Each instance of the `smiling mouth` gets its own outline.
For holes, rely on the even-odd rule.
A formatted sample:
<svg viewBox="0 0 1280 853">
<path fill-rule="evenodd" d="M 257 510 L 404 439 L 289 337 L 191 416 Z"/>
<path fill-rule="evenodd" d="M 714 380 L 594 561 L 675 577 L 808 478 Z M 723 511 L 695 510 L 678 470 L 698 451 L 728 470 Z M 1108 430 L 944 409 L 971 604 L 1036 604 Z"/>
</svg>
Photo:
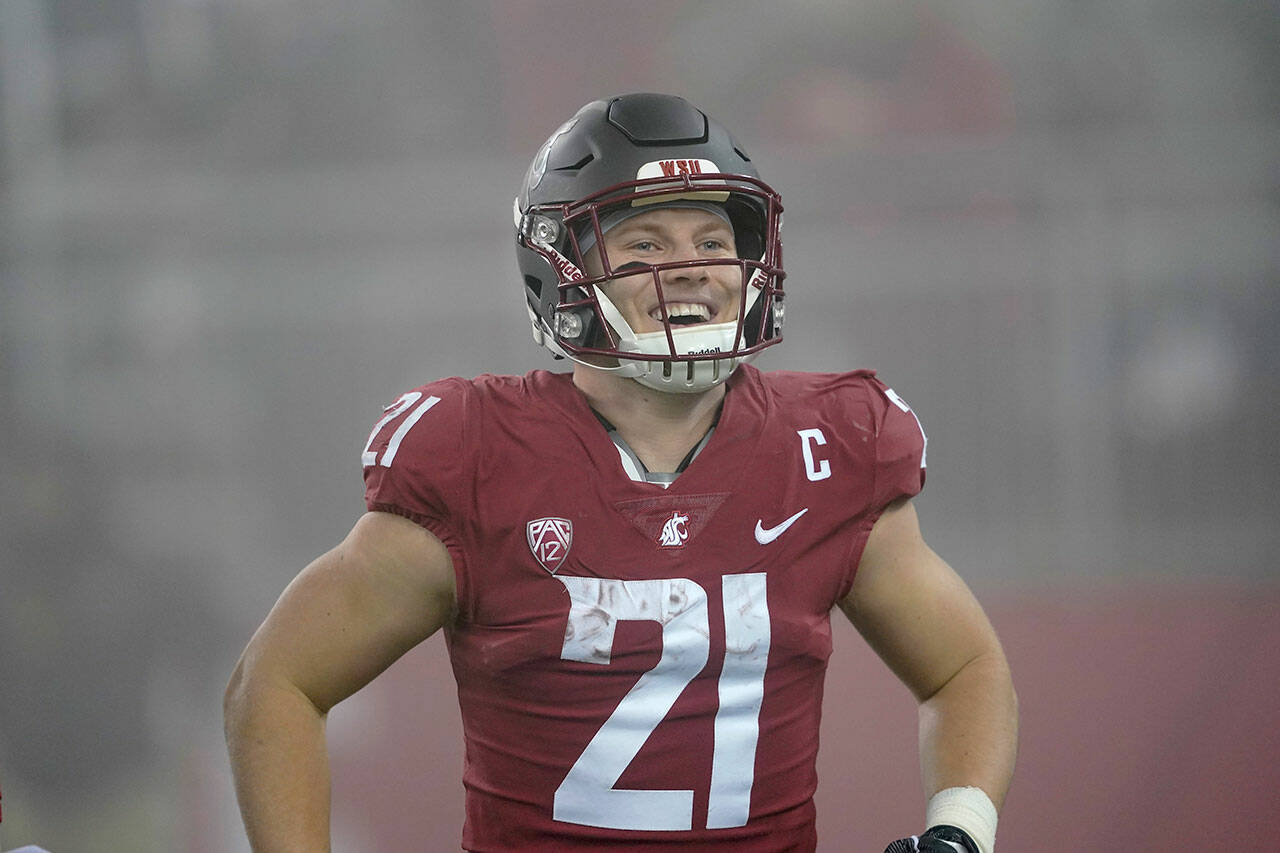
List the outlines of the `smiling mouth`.
<svg viewBox="0 0 1280 853">
<path fill-rule="evenodd" d="M 700 324 L 709 322 L 711 318 L 711 311 L 708 306 L 698 303 L 671 302 L 667 304 L 668 318 L 673 325 L 683 326 Z M 661 307 L 656 307 L 649 313 L 649 317 L 660 324 L 662 320 Z"/>
</svg>

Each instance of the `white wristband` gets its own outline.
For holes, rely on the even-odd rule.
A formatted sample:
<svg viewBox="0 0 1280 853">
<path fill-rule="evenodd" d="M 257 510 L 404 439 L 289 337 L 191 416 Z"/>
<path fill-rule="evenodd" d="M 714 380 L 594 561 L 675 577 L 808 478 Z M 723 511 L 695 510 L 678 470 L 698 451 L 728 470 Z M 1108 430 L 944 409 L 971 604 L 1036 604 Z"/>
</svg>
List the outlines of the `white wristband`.
<svg viewBox="0 0 1280 853">
<path fill-rule="evenodd" d="M 982 789 L 975 787 L 952 787 L 938 792 L 929 801 L 926 811 L 926 827 L 932 827 L 942 824 L 954 826 L 967 832 L 979 846 L 980 853 L 993 853 L 997 822 L 997 814 L 994 804 Z"/>
</svg>

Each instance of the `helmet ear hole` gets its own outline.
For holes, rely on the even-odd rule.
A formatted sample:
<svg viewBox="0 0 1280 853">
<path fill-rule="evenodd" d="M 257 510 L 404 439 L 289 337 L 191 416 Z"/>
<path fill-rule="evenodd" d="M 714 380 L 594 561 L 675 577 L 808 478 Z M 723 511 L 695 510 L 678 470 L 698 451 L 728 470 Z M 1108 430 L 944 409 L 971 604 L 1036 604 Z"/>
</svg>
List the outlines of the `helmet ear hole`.
<svg viewBox="0 0 1280 853">
<path fill-rule="evenodd" d="M 541 301 L 542 296 L 542 283 L 540 279 L 534 276 L 527 274 L 523 276 L 526 287 Z"/>
<path fill-rule="evenodd" d="M 760 260 L 764 254 L 767 227 L 766 214 L 759 203 L 737 195 L 731 195 L 724 205 L 733 226 L 738 257 L 753 260 Z"/>
</svg>

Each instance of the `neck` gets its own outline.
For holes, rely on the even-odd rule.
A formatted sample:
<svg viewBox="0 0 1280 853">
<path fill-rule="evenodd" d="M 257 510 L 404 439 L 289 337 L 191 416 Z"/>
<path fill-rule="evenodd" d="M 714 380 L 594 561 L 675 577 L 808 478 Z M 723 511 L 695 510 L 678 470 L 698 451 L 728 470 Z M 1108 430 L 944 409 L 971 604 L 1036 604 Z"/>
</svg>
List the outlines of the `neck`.
<svg viewBox="0 0 1280 853">
<path fill-rule="evenodd" d="M 725 394 L 725 386 L 721 384 L 699 393 L 664 393 L 606 371 L 576 364 L 572 379 L 592 408 L 608 420 L 651 472 L 674 472 L 689 451 L 703 438 L 714 423 Z"/>
</svg>

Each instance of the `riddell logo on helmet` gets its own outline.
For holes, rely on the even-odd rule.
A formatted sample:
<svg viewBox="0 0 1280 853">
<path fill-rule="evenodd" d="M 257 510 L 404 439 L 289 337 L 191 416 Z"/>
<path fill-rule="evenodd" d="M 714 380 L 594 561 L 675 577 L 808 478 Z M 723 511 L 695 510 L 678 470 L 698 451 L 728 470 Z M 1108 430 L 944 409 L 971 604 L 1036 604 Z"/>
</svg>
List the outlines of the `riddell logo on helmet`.
<svg viewBox="0 0 1280 853">
<path fill-rule="evenodd" d="M 550 259 L 552 263 L 565 281 L 579 281 L 585 277 L 583 273 L 574 264 L 557 252 L 553 252 Z"/>
<path fill-rule="evenodd" d="M 715 354 L 723 352 L 719 346 L 696 350 L 691 350 L 686 354 L 692 356 Z"/>
</svg>

